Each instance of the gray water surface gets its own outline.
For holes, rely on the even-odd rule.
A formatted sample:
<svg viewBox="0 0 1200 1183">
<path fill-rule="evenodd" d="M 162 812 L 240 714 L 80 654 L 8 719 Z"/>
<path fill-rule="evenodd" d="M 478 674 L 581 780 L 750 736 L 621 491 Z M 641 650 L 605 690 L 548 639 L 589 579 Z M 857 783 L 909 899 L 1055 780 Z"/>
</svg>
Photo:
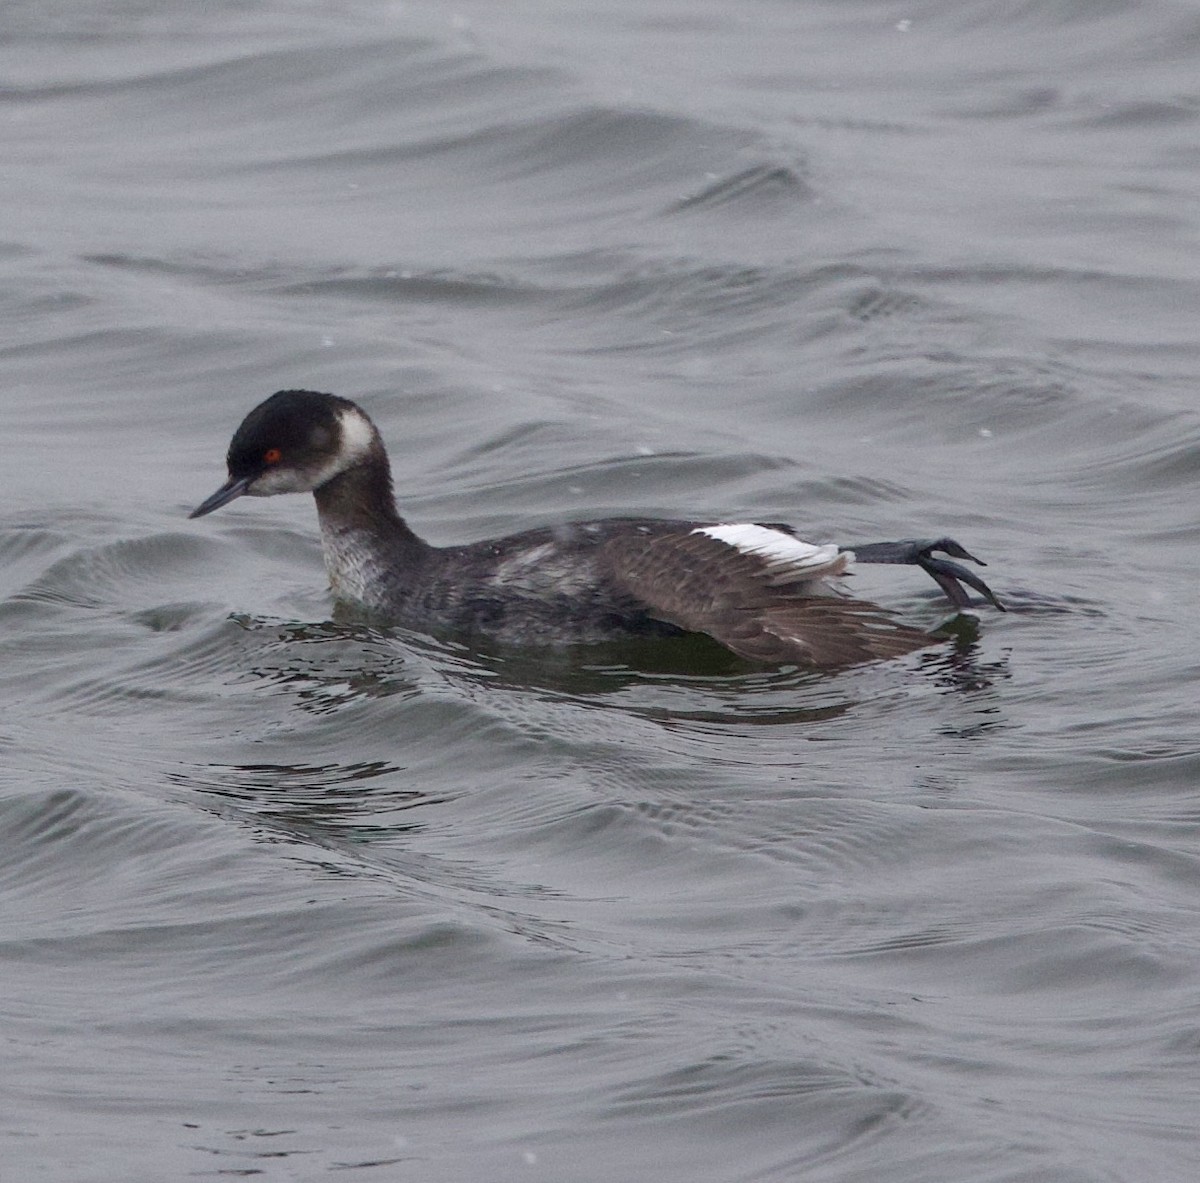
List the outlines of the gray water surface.
<svg viewBox="0 0 1200 1183">
<path fill-rule="evenodd" d="M 4 470 L 0 531 L 0 1133 L 4 1180 L 371 1179 L 1095 1183 L 1191 1180 L 1200 1168 L 1200 748 L 1196 735 L 1196 491 L 1200 465 L 1200 9 L 1166 1 L 807 3 L 644 0 L 337 4 L 87 0 L 68 6 L 14 2 L 0 12 L 0 297 Z M 981 556 L 1010 613 L 983 610 L 937 650 L 832 676 L 747 668 L 700 644 L 531 655 L 478 652 L 418 635 L 332 623 L 310 497 L 241 502 L 196 523 L 185 514 L 221 482 L 227 439 L 245 412 L 275 388 L 329 389 L 363 402 L 389 442 L 401 506 L 423 536 L 447 544 L 572 518 L 628 513 L 791 521 L 816 541 L 953 535 Z M 945 608 L 920 572 L 888 568 L 858 575 L 856 589 L 931 627 Z"/>
</svg>

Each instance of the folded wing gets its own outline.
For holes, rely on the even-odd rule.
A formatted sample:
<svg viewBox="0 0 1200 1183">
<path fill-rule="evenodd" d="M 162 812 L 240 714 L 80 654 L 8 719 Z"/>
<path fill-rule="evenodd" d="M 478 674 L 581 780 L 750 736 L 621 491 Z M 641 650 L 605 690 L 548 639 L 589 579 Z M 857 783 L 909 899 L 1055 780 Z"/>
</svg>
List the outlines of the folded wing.
<svg viewBox="0 0 1200 1183">
<path fill-rule="evenodd" d="M 655 617 L 690 631 L 705 632 L 740 656 L 764 663 L 794 663 L 824 670 L 903 655 L 938 642 L 938 638 L 903 624 L 877 604 L 838 597 L 822 581 L 845 571 L 853 556 L 833 546 L 814 546 L 775 526 L 732 524 L 683 528 L 612 537 L 603 546 L 611 576 Z"/>
</svg>

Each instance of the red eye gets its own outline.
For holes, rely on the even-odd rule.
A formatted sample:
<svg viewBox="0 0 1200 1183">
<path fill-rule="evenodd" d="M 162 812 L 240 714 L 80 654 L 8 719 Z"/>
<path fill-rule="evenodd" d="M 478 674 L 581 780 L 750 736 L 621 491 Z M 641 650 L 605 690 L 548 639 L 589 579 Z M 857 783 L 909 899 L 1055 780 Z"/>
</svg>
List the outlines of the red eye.
<svg viewBox="0 0 1200 1183">
<path fill-rule="evenodd" d="M 274 465 L 280 462 L 282 458 L 282 453 L 280 449 L 276 448 L 269 448 L 263 455 L 264 462 L 268 465 Z"/>
</svg>

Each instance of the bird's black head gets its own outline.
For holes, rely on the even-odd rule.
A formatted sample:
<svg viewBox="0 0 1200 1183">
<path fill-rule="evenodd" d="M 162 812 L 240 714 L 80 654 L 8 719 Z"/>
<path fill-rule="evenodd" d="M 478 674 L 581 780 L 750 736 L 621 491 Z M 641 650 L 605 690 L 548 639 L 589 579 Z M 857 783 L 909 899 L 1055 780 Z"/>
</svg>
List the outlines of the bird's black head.
<svg viewBox="0 0 1200 1183">
<path fill-rule="evenodd" d="M 365 413 L 353 402 L 333 395 L 303 390 L 279 391 L 253 409 L 236 430 L 227 452 L 228 481 L 188 516 L 200 517 L 241 496 L 267 496 L 280 493 L 312 491 L 382 449 L 376 429 Z"/>
</svg>

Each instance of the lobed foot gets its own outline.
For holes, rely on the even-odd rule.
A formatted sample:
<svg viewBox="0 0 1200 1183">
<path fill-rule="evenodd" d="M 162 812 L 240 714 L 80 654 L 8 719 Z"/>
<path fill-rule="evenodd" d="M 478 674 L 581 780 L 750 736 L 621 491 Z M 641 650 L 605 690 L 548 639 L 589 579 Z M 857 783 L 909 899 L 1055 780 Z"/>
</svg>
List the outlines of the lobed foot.
<svg viewBox="0 0 1200 1183">
<path fill-rule="evenodd" d="M 964 559 L 982 566 L 988 565 L 975 557 L 954 540 L 947 538 L 932 540 L 905 540 L 850 547 L 858 562 L 872 564 L 902 564 L 919 566 L 933 578 L 953 605 L 958 608 L 971 607 L 971 597 L 962 585 L 965 584 L 979 593 L 998 610 L 1006 611 L 1005 606 L 979 576 L 952 559 Z M 936 558 L 935 552 L 950 556 L 950 558 Z"/>
</svg>

